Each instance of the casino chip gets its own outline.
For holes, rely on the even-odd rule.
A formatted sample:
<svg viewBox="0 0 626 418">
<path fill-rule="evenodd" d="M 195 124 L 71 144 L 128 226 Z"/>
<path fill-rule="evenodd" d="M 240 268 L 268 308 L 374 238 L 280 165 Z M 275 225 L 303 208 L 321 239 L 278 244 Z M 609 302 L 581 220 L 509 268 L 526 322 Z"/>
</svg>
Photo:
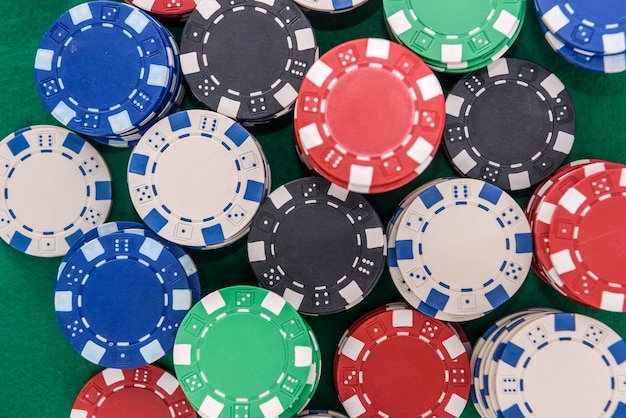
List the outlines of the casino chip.
<svg viewBox="0 0 626 418">
<path fill-rule="evenodd" d="M 112 191 L 111 176 L 105 161 L 94 147 L 76 134 L 60 127 L 45 125 L 36 125 L 11 133 L 0 142 L 0 183 L 3 193 L 0 203 L 0 237 L 14 248 L 27 254 L 43 257 L 63 256 L 75 242 L 87 231 L 104 222 L 108 216 L 111 208 Z"/>
<path fill-rule="evenodd" d="M 331 410 L 304 410 L 297 416 L 300 418 L 307 417 L 330 418 L 347 418 L 346 416 L 338 412 Z"/>
<path fill-rule="evenodd" d="M 74 349 L 86 359 L 103 367 L 126 368 L 140 367 L 158 360 L 172 349 L 176 332 L 185 315 L 191 306 L 193 293 L 184 267 L 175 255 L 159 242 L 149 237 L 133 233 L 119 232 L 92 239 L 65 257 L 59 267 L 55 289 L 54 302 L 58 322 L 65 337 Z"/>
<path fill-rule="evenodd" d="M 341 13 L 353 10 L 361 6 L 367 2 L 367 0 L 295 0 L 295 3 L 306 12 L 316 12 L 332 14 Z"/>
<path fill-rule="evenodd" d="M 588 417 L 592 416 L 621 417 L 626 413 L 625 395 L 618 384 L 626 366 L 626 345 L 620 336 L 606 325 L 595 319 L 579 314 L 533 310 L 518 313 L 497 322 L 479 341 L 475 348 L 476 356 L 472 358 L 474 393 L 480 395 L 473 401 L 482 416 L 521 417 Z"/>
<path fill-rule="evenodd" d="M 565 87 L 555 74 L 532 62 L 520 59 L 502 58 L 485 68 L 465 76 L 452 87 L 446 100 L 446 122 L 444 132 L 444 148 L 454 168 L 464 176 L 487 181 L 505 190 L 520 190 L 529 188 L 548 178 L 566 159 L 574 143 L 575 127 L 575 114 L 572 101 Z"/>
<path fill-rule="evenodd" d="M 176 113 L 154 124 L 141 139 L 131 154 L 128 169 L 128 186 L 132 202 L 138 214 L 149 227 L 164 239 L 181 245 L 206 249 L 222 247 L 231 243 L 245 235 L 260 204 L 267 194 L 270 186 L 270 171 L 260 145 L 243 127 L 227 117 L 207 110 L 189 110 Z"/>
<path fill-rule="evenodd" d="M 195 97 L 208 108 L 247 124 L 266 122 L 292 110 L 304 76 L 318 56 L 318 47 L 312 27 L 303 12 L 288 0 L 277 0 L 270 2 L 247 0 L 232 2 L 224 0 L 205 0 L 200 2 L 189 18 L 184 28 L 181 41 L 181 62 L 186 81 Z"/>
<path fill-rule="evenodd" d="M 139 368 L 129 369 L 120 369 L 108 368 L 100 372 L 91 378 L 80 391 L 75 401 L 70 414 L 70 418 L 123 418 L 127 417 L 140 418 L 194 418 L 198 416 L 188 402 L 175 377 L 166 371 L 152 365 L 147 365 Z"/>
<path fill-rule="evenodd" d="M 232 286 L 210 293 L 192 308 L 184 320 L 176 337 L 173 359 L 177 377 L 192 406 L 204 417 L 225 418 L 237 413 L 251 418 L 272 417 L 293 417 L 304 408 L 314 393 L 320 378 L 321 354 L 312 331 L 306 322 L 285 300 L 275 293 L 259 287 L 247 286 Z"/>
<path fill-rule="evenodd" d="M 43 103 L 55 118 L 70 129 L 86 135 L 99 142 L 118 147 L 132 146 L 151 122 L 178 108 L 181 95 L 182 78 L 177 46 L 170 32 L 150 16 L 132 6 L 115 2 L 96 1 L 78 5 L 61 15 L 50 27 L 42 39 L 35 58 L 35 77 Z M 85 74 L 89 74 L 89 82 L 86 81 Z"/>
<path fill-rule="evenodd" d="M 252 269 L 259 280 L 260 285 L 281 295 L 301 313 L 311 315 L 323 315 L 339 312 L 350 308 L 360 302 L 371 292 L 381 276 L 385 266 L 386 240 L 381 221 L 371 204 L 361 195 L 348 191 L 318 176 L 299 179 L 283 185 L 271 193 L 261 206 L 254 218 L 248 238 L 248 255 Z"/>
<path fill-rule="evenodd" d="M 389 265 L 394 283 L 406 301 L 428 315 L 450 321 L 465 321 L 477 318 L 493 310 L 509 299 L 522 285 L 528 273 L 532 257 L 532 241 L 529 224 L 522 211 L 513 198 L 497 187 L 479 180 L 463 179 L 443 179 L 435 182 L 411 196 L 409 203 L 402 204 L 400 213 L 394 219 L 394 234 L 389 242 Z"/>
<path fill-rule="evenodd" d="M 156 18 L 161 21 L 174 23 L 186 21 L 190 14 L 196 7 L 200 0 L 127 0 L 127 2 L 147 12 L 149 12 Z"/>
<path fill-rule="evenodd" d="M 383 10 L 387 27 L 390 33 L 397 41 L 406 46 L 421 57 L 432 68 L 436 70 L 456 73 L 473 71 L 486 66 L 504 54 L 512 45 L 520 32 L 525 16 L 526 4 L 525 0 L 484 0 L 468 2 L 463 0 L 450 0 L 443 8 L 440 3 L 424 0 L 383 0 Z"/>
<path fill-rule="evenodd" d="M 334 374 L 336 389 L 344 408 L 351 418 L 363 416 L 452 417 L 460 416 L 467 402 L 471 376 L 468 356 L 462 343 L 454 332 L 444 323 L 401 304 L 393 304 L 375 310 L 360 319 L 348 329 L 340 341 L 335 357 Z"/>
<path fill-rule="evenodd" d="M 337 46 L 326 53 L 314 64 L 306 75 L 298 95 L 294 124 L 296 139 L 304 157 L 316 172 L 337 185 L 359 193 L 382 193 L 401 187 L 417 177 L 429 165 L 439 146 L 445 120 L 444 99 L 439 81 L 428 67 L 408 49 L 387 40 L 370 38 L 353 40 Z M 373 82 L 380 88 L 370 89 Z"/>
</svg>

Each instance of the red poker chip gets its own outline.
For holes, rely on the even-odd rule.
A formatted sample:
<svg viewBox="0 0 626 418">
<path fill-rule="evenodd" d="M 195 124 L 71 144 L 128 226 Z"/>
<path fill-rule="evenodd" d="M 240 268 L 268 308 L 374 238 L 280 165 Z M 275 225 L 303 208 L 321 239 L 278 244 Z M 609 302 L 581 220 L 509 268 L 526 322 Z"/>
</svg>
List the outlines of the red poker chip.
<svg viewBox="0 0 626 418">
<path fill-rule="evenodd" d="M 418 176 L 430 163 L 441 141 L 445 118 L 445 101 L 438 79 L 423 61 L 404 46 L 382 39 L 369 38 L 350 41 L 331 49 L 310 67 L 299 91 L 294 118 L 296 141 L 305 158 L 316 171 L 333 183 L 358 193 L 382 193 L 401 187 Z"/>
<path fill-rule="evenodd" d="M 148 365 L 143 367 L 131 369 L 117 369 L 109 368 L 102 371 L 91 378 L 78 394 L 71 411 L 70 418 L 177 418 L 197 417 L 197 414 L 186 398 L 176 378 L 168 372 L 153 365 Z"/>
<path fill-rule="evenodd" d="M 367 416 L 440 417 L 459 417 L 468 401 L 470 383 L 470 366 L 466 349 L 457 335 L 447 324 L 408 307 L 396 307 L 391 309 L 377 309 L 374 315 L 366 315 L 367 320 L 357 320 L 357 327 L 351 327 L 340 343 L 335 358 L 334 376 L 336 389 L 344 408 L 350 417 Z"/>
<path fill-rule="evenodd" d="M 145 11 L 150 12 L 156 15 L 162 15 L 166 17 L 187 15 L 193 11 L 201 0 L 126 0 L 131 4 Z"/>
<path fill-rule="evenodd" d="M 560 278 L 553 269 L 553 265 L 550 258 L 552 241 L 549 232 L 554 216 L 554 211 L 563 195 L 573 186 L 580 181 L 596 173 L 620 166 L 619 164 L 603 161 L 599 161 L 581 165 L 563 173 L 557 177 L 553 177 L 549 186 L 545 188 L 543 195 L 537 204 L 532 222 L 534 253 L 538 268 L 544 275 L 547 282 L 567 297 L 581 304 L 586 305 L 574 292 L 570 292 Z"/>
<path fill-rule="evenodd" d="M 549 229 L 550 260 L 558 276 L 568 290 L 589 306 L 609 311 L 626 312 L 626 223 L 623 218 L 626 211 L 626 165 L 594 173 L 586 177 L 567 190 L 555 207 Z"/>
</svg>

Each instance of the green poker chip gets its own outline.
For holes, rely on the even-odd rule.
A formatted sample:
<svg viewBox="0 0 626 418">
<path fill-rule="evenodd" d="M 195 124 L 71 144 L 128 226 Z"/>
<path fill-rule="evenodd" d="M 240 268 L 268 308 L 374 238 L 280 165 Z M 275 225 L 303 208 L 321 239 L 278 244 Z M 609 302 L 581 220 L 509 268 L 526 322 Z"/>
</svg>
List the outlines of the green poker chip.
<svg viewBox="0 0 626 418">
<path fill-rule="evenodd" d="M 451 72 L 466 72 L 485 62 L 491 62 L 491 57 L 499 53 L 504 46 L 511 46 L 518 34 L 524 19 L 526 4 L 525 0 L 444 0 L 435 2 L 428 0 L 383 0 L 383 10 L 389 30 L 396 39 L 419 55 L 430 65 Z"/>
<path fill-rule="evenodd" d="M 231 286 L 207 295 L 189 311 L 178 330 L 175 342 L 173 359 L 177 377 L 190 403 L 202 416 L 221 417 L 245 416 L 249 418 L 264 417 L 292 417 L 305 407 L 319 383 L 321 364 L 321 355 L 312 330 L 296 310 L 277 294 L 263 288 L 250 286 Z"/>
</svg>

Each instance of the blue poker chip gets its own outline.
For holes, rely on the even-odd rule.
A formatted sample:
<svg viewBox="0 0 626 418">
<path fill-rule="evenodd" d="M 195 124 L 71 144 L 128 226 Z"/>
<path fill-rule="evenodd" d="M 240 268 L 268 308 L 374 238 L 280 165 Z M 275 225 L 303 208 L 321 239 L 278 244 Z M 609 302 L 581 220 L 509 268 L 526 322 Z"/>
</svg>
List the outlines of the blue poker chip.
<svg viewBox="0 0 626 418">
<path fill-rule="evenodd" d="M 126 134 L 141 127 L 158 115 L 171 100 L 174 80 L 180 81 L 180 62 L 173 50 L 170 34 L 149 15 L 127 4 L 101 1 L 81 4 L 64 13 L 52 24 L 42 39 L 36 54 L 35 65 L 35 76 L 41 99 L 55 118 L 71 129 L 90 136 L 120 136 L 122 140 Z"/>
<path fill-rule="evenodd" d="M 88 242 L 95 238 L 121 232 L 128 233 L 132 233 L 147 236 L 159 242 L 178 259 L 186 274 L 192 294 L 192 303 L 194 304 L 200 300 L 201 296 L 201 285 L 196 265 L 190 256 L 179 246 L 171 242 L 164 240 L 141 223 L 128 221 L 112 221 L 98 226 L 87 232 L 69 249 L 68 254 L 69 255 L 75 252 Z"/>
<path fill-rule="evenodd" d="M 585 0 L 535 0 L 534 4 L 538 17 L 551 33 L 572 49 L 581 49 L 590 53 L 600 55 L 609 55 L 620 54 L 626 51 L 626 3 L 622 0 L 607 0 L 600 2 Z"/>
<path fill-rule="evenodd" d="M 55 289 L 54 303 L 58 322 L 65 337 L 74 349 L 86 359 L 103 367 L 126 368 L 138 367 L 156 361 L 172 350 L 175 336 L 180 323 L 192 305 L 192 292 L 183 267 L 175 256 L 156 240 L 139 234 L 121 232 L 92 239 L 65 257 L 59 268 Z"/>
<path fill-rule="evenodd" d="M 603 73 L 620 73 L 626 71 L 626 53 L 622 53 L 609 55 L 596 54 L 577 48 L 573 48 L 564 42 L 552 33 L 540 19 L 539 23 L 544 33 L 545 38 L 549 46 L 563 58 L 572 64 L 587 70 Z"/>
</svg>

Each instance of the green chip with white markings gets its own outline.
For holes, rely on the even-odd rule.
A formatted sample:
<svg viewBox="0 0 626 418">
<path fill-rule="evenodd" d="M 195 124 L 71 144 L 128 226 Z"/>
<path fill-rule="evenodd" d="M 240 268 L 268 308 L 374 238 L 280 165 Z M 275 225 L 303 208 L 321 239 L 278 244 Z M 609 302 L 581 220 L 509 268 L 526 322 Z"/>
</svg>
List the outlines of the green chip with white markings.
<svg viewBox="0 0 626 418">
<path fill-rule="evenodd" d="M 457 68 L 465 63 L 485 59 L 495 54 L 501 46 L 518 33 L 518 27 L 522 24 L 526 5 L 524 0 L 441 0 L 437 1 L 425 0 L 383 0 L 383 7 L 386 20 L 391 31 L 396 38 L 419 55 L 432 62 L 442 63 L 445 68 L 449 65 Z"/>
<path fill-rule="evenodd" d="M 190 310 L 180 326 L 175 340 L 173 360 L 177 377 L 192 406 L 203 416 L 219 418 L 224 417 L 245 416 L 249 418 L 262 417 L 289 417 L 305 406 L 319 380 L 321 362 L 319 349 L 309 326 L 293 307 L 277 294 L 259 287 L 247 286 L 232 286 L 214 292 L 206 296 Z"/>
</svg>

